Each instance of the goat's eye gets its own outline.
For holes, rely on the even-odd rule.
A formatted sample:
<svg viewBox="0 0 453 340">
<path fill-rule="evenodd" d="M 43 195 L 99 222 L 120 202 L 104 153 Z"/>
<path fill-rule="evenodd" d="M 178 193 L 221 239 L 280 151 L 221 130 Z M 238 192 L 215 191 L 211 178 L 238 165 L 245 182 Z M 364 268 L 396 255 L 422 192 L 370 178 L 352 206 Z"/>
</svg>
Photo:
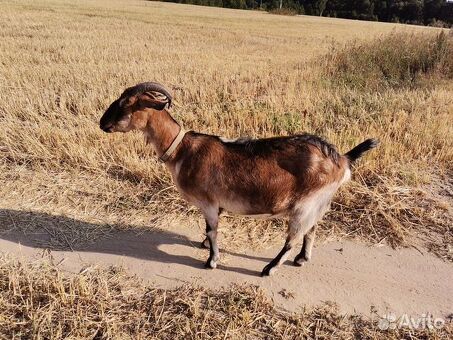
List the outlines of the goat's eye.
<svg viewBox="0 0 453 340">
<path fill-rule="evenodd" d="M 133 97 L 129 96 L 125 97 L 121 99 L 120 98 L 119 105 L 122 109 L 123 108 L 128 105 L 132 104 L 133 102 Z"/>
</svg>

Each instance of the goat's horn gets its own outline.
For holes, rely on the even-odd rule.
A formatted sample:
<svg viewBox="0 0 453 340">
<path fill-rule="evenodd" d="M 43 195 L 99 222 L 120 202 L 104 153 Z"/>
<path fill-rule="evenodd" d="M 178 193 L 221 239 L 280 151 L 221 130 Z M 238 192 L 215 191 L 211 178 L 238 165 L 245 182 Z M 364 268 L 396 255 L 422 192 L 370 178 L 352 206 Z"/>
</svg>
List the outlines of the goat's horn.
<svg viewBox="0 0 453 340">
<path fill-rule="evenodd" d="M 158 92 L 166 96 L 168 100 L 168 106 L 170 107 L 172 103 L 173 98 L 169 91 L 162 85 L 158 83 L 154 82 L 145 82 L 136 85 L 125 90 L 122 96 L 128 96 L 139 95 L 145 92 L 152 91 Z"/>
<path fill-rule="evenodd" d="M 141 92 L 140 90 L 141 93 L 149 91 L 155 91 L 161 93 L 167 97 L 168 99 L 168 106 L 170 107 L 172 103 L 173 98 L 169 91 L 162 85 L 158 83 L 154 82 L 146 82 L 138 85 L 136 86 L 142 87 Z"/>
</svg>

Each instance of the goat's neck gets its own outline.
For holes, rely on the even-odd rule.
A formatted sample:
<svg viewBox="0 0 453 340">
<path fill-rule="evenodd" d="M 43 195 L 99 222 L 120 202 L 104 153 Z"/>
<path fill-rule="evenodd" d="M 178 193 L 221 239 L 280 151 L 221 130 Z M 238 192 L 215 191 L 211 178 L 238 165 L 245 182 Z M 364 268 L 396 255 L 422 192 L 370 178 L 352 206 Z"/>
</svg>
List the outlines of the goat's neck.
<svg viewBox="0 0 453 340">
<path fill-rule="evenodd" d="M 178 134 L 180 130 L 180 126 L 170 115 L 167 110 L 163 110 L 159 111 L 153 110 L 149 115 L 148 121 L 146 126 L 143 132 L 147 143 L 152 145 L 156 152 L 159 157 L 163 155 L 169 147 Z"/>
</svg>

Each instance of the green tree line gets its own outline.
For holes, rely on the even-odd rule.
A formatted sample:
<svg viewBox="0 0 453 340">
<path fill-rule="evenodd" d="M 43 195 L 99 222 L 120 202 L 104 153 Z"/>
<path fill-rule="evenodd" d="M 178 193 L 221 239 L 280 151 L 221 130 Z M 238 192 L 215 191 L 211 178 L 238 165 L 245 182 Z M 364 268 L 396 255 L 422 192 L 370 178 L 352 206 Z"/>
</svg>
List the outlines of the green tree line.
<svg viewBox="0 0 453 340">
<path fill-rule="evenodd" d="M 453 0 L 407 0 L 403 1 L 397 0 L 165 0 L 163 1 L 209 6 L 243 9 L 260 9 L 269 11 L 282 8 L 290 10 L 294 13 L 312 15 L 376 21 L 395 22 L 414 24 L 444 26 L 449 27 L 453 26 Z"/>
</svg>

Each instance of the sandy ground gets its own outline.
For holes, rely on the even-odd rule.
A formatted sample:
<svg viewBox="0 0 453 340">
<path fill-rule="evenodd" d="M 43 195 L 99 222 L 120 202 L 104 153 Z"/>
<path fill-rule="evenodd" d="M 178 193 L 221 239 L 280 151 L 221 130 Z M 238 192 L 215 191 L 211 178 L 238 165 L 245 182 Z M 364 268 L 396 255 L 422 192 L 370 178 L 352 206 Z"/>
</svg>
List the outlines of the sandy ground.
<svg viewBox="0 0 453 340">
<path fill-rule="evenodd" d="M 430 312 L 434 317 L 447 317 L 453 313 L 453 266 L 428 253 L 413 248 L 394 250 L 386 246 L 368 246 L 350 241 L 332 242 L 315 245 L 313 260 L 300 268 L 295 267 L 288 261 L 271 277 L 262 278 L 258 275 L 264 266 L 278 251 L 279 247 L 259 252 L 232 252 L 220 249 L 222 257 L 217 270 L 204 269 L 203 264 L 208 254 L 207 250 L 199 248 L 199 240 L 193 229 L 174 232 L 160 231 L 138 233 L 125 231 L 71 251 L 51 251 L 52 256 L 62 269 L 71 272 L 77 272 L 93 265 L 99 266 L 120 265 L 140 277 L 159 286 L 172 288 L 187 282 L 215 288 L 235 283 L 250 283 L 264 288 L 278 306 L 292 311 L 307 305 L 314 305 L 329 301 L 337 302 L 342 312 L 372 315 L 373 309 L 380 315 L 391 312 L 399 316 L 406 314 L 417 316 Z M 48 235 L 44 233 L 31 235 L 16 232 L 0 233 L 0 252 L 12 254 L 16 258 L 32 259 L 41 257 L 44 249 L 39 246 Z"/>
</svg>

